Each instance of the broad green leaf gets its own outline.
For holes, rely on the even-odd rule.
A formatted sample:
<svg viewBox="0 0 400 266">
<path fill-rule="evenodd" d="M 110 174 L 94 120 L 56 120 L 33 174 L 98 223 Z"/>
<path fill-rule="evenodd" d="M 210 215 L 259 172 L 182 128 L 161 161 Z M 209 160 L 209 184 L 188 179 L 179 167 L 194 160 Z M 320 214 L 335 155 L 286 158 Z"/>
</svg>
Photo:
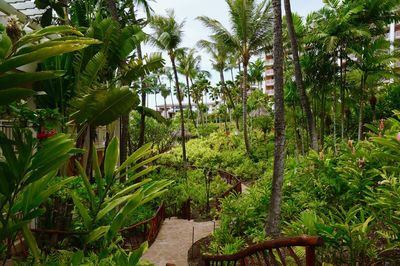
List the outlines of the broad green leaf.
<svg viewBox="0 0 400 266">
<path fill-rule="evenodd" d="M 95 173 L 95 178 L 97 186 L 98 194 L 101 199 L 103 197 L 104 185 L 104 180 L 101 173 L 98 160 L 97 151 L 95 145 L 93 145 L 92 156 L 93 154 L 93 166 Z"/>
<path fill-rule="evenodd" d="M 11 57 L 0 64 L 0 73 L 4 73 L 4 72 L 12 70 L 18 67 L 22 66 L 38 61 L 42 61 L 50 57 L 79 50 L 84 48 L 88 46 L 87 44 L 82 44 L 78 41 L 74 44 L 60 44 L 56 46 L 52 47 L 43 48 L 30 53 Z"/>
<path fill-rule="evenodd" d="M 132 196 L 130 195 L 126 196 L 124 196 L 122 197 L 116 198 L 110 201 L 105 203 L 106 206 L 99 211 L 96 217 L 96 220 L 100 220 L 101 219 L 107 214 L 111 211 L 118 206 L 122 204 L 126 201 Z"/>
<path fill-rule="evenodd" d="M 66 73 L 63 71 L 40 71 L 42 72 L 28 73 L 6 73 L 5 75 L 1 76 L 0 77 L 0 89 L 4 89 L 11 88 L 15 87 L 15 86 L 29 83 L 33 83 L 39 81 L 57 78 L 62 76 Z"/>
<path fill-rule="evenodd" d="M 119 143 L 118 139 L 114 137 L 110 142 L 107 148 L 104 161 L 104 177 L 106 180 L 107 184 L 111 184 L 110 183 L 113 177 L 116 166 L 118 161 L 119 153 Z"/>
<path fill-rule="evenodd" d="M 132 182 L 140 177 L 144 176 L 158 168 L 160 166 L 151 166 L 139 172 L 134 174 L 134 175 L 128 177 L 128 179 L 127 183 L 128 183 Z"/>
<path fill-rule="evenodd" d="M 28 225 L 24 225 L 22 228 L 22 232 L 24 237 L 24 239 L 27 244 L 29 248 L 32 253 L 33 257 L 34 257 L 36 262 L 39 262 L 40 260 L 40 251 L 38 247 L 37 243 L 32 233 L 28 227 Z"/>
<path fill-rule="evenodd" d="M 138 265 L 140 259 L 146 251 L 148 248 L 148 242 L 146 241 L 137 249 L 133 251 L 129 254 L 129 265 L 132 266 Z"/>
<path fill-rule="evenodd" d="M 111 226 L 102 226 L 98 227 L 89 233 L 89 234 L 85 240 L 86 245 L 87 244 L 96 241 L 104 236 L 108 231 L 110 227 Z"/>
<path fill-rule="evenodd" d="M 8 36 L 5 30 L 0 36 L 0 61 L 7 57 L 10 53 L 12 49 L 12 42 L 10 38 Z"/>
<path fill-rule="evenodd" d="M 131 155 L 125 160 L 117 170 L 118 173 L 122 170 L 129 166 L 135 162 L 139 159 L 151 152 L 150 147 L 151 149 L 152 144 L 151 143 L 147 143 L 138 149 Z"/>
<path fill-rule="evenodd" d="M 148 183 L 152 181 L 152 179 L 146 179 L 138 183 L 136 183 L 125 188 L 120 191 L 111 198 L 111 200 L 113 200 L 117 198 L 121 197 L 129 193 L 130 193 L 136 189 L 143 186 Z"/>
<path fill-rule="evenodd" d="M 80 37 L 68 36 L 69 37 L 58 38 L 54 40 L 47 41 L 39 44 L 33 44 L 22 48 L 14 55 L 20 55 L 30 53 L 37 50 L 45 48 L 49 48 L 61 45 L 72 44 L 78 44 L 76 43 L 88 45 L 99 44 L 101 43 L 101 41 L 91 38 Z"/>
<path fill-rule="evenodd" d="M 136 164 L 130 168 L 129 167 L 129 172 L 127 173 L 133 173 L 136 169 L 140 169 L 139 168 L 144 166 L 156 160 L 162 156 L 162 154 L 158 154 L 158 155 L 152 157 L 145 160 L 141 162 Z"/>
<path fill-rule="evenodd" d="M 22 37 L 16 42 L 14 46 L 18 48 L 23 46 L 26 44 L 38 41 L 49 35 L 69 34 L 73 34 L 79 36 L 84 36 L 81 32 L 74 28 L 70 26 L 49 26 L 32 32 Z"/>
<path fill-rule="evenodd" d="M 78 195 L 75 194 L 75 192 L 71 191 L 69 193 L 74 203 L 77 208 L 78 212 L 82 218 L 84 224 L 87 229 L 91 228 L 92 224 L 91 223 L 91 219 L 86 207 L 82 204 L 81 200 Z"/>
<path fill-rule="evenodd" d="M 95 207 L 96 202 L 95 199 L 95 195 L 94 191 L 93 191 L 90 183 L 85 171 L 79 161 L 75 160 L 75 164 L 77 168 L 82 179 L 84 185 L 86 189 L 89 196 L 92 211 Z"/>
<path fill-rule="evenodd" d="M 126 219 L 130 216 L 135 209 L 140 206 L 144 196 L 142 192 L 139 190 L 132 195 L 130 197 L 124 207 L 120 210 L 112 221 L 110 225 L 110 229 L 107 233 L 107 240 L 110 241 L 114 238 L 116 234 L 119 230 L 124 224 Z"/>
<path fill-rule="evenodd" d="M 138 105 L 139 101 L 137 94 L 131 91 L 126 87 L 119 89 L 117 88 L 104 91 L 94 91 L 78 100 L 74 107 L 78 110 L 72 117 L 79 123 L 86 123 L 95 126 L 106 125 L 111 123 L 123 115 L 127 114 Z"/>
</svg>

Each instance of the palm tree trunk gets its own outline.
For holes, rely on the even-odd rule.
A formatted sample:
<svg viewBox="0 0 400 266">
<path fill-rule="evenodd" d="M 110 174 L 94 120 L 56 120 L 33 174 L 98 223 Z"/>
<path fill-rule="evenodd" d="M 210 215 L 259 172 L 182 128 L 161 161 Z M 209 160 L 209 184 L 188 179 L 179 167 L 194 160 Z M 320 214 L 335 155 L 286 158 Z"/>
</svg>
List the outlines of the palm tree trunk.
<svg viewBox="0 0 400 266">
<path fill-rule="evenodd" d="M 247 72 L 248 62 L 243 62 L 243 74 L 242 93 L 242 97 L 243 111 L 242 116 L 243 114 L 243 131 L 245 146 L 247 154 L 250 155 L 250 145 L 248 137 L 247 117 L 247 79 L 248 77 Z"/>
<path fill-rule="evenodd" d="M 233 110 L 234 110 L 236 105 L 235 104 L 233 100 L 232 96 L 230 92 L 227 88 L 226 86 L 225 79 L 224 75 L 223 70 L 220 70 L 220 79 L 223 90 L 229 100 L 230 103 Z M 236 117 L 235 118 L 236 129 L 239 131 L 239 119 L 240 118 Z"/>
<path fill-rule="evenodd" d="M 345 117 L 344 112 L 345 108 L 344 97 L 344 88 L 343 69 L 343 54 L 344 53 L 340 52 L 340 92 L 341 110 L 341 137 L 342 143 L 344 140 L 344 126 L 345 122 L 344 119 Z"/>
<path fill-rule="evenodd" d="M 164 113 L 166 120 L 168 118 L 167 105 L 166 101 L 166 97 L 164 97 Z"/>
<path fill-rule="evenodd" d="M 191 101 L 190 88 L 189 78 L 190 77 L 186 76 L 186 81 L 188 93 L 188 102 L 190 114 L 190 117 L 193 122 L 196 128 L 196 124 L 194 118 L 192 107 Z"/>
<path fill-rule="evenodd" d="M 336 156 L 337 150 L 337 146 L 336 148 L 337 140 L 336 141 L 337 128 L 336 122 L 337 123 L 336 111 L 337 107 L 337 96 L 336 87 L 334 88 L 333 97 L 333 140 L 334 152 Z"/>
<path fill-rule="evenodd" d="M 171 53 L 170 51 L 170 57 L 173 69 L 175 79 L 176 87 L 178 98 L 178 102 L 180 110 L 181 128 L 181 136 L 182 152 L 183 174 L 185 178 L 186 176 L 186 156 L 185 137 L 185 133 L 184 116 L 181 93 L 179 86 L 179 81 L 176 67 L 175 58 L 172 51 Z"/>
<path fill-rule="evenodd" d="M 360 97 L 359 112 L 358 131 L 358 141 L 361 141 L 363 138 L 363 116 L 364 102 L 364 98 L 363 100 L 365 90 L 366 80 L 366 76 L 367 75 L 363 74 L 361 80 L 361 88 Z"/>
<path fill-rule="evenodd" d="M 141 79 L 140 85 L 141 83 L 141 98 L 142 110 L 140 114 L 140 119 L 139 134 L 138 147 L 136 148 L 139 148 L 143 146 L 145 142 L 145 122 L 146 118 L 144 110 L 146 106 L 146 98 L 145 85 L 143 81 L 143 79 L 141 76 L 140 81 Z M 142 54 L 141 45 L 139 44 L 137 48 L 137 55 L 140 60 L 142 59 Z"/>
<path fill-rule="evenodd" d="M 283 78 L 283 47 L 282 24 L 282 19 L 281 0 L 272 0 L 274 19 L 274 33 L 273 50 L 274 62 L 275 84 L 274 92 L 275 94 L 275 121 L 274 123 L 275 129 L 274 165 L 272 183 L 272 191 L 268 215 L 268 219 L 265 230 L 266 229 L 267 236 L 276 237 L 280 235 L 280 220 L 281 206 L 282 190 L 284 175 L 285 142 L 285 124 L 284 101 Z"/>
<path fill-rule="evenodd" d="M 113 19 L 114 20 L 118 22 L 119 21 L 118 14 L 117 6 L 116 5 L 115 0 L 107 0 L 107 6 L 111 15 Z"/>
<path fill-rule="evenodd" d="M 284 0 L 284 4 L 285 8 L 287 22 L 289 35 L 291 43 L 291 46 L 295 71 L 295 78 L 300 98 L 301 105 L 304 110 L 306 114 L 307 124 L 311 142 L 311 148 L 314 150 L 318 150 L 318 144 L 315 124 L 314 121 L 314 115 L 311 109 L 308 97 L 305 90 L 301 69 L 299 57 L 299 53 L 298 44 L 294 27 L 292 15 L 291 11 L 290 0 Z"/>
</svg>

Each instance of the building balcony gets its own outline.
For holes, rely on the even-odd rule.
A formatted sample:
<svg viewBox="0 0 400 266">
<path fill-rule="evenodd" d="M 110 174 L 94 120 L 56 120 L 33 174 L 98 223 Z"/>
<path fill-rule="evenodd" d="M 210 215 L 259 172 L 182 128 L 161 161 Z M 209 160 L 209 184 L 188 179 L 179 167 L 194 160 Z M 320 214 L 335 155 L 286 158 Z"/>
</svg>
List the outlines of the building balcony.
<svg viewBox="0 0 400 266">
<path fill-rule="evenodd" d="M 266 86 L 274 86 L 274 79 L 270 79 L 265 81 L 266 82 Z"/>
<path fill-rule="evenodd" d="M 274 64 L 274 60 L 272 59 L 267 59 L 265 63 L 266 63 L 266 66 L 272 66 Z"/>
<path fill-rule="evenodd" d="M 273 76 L 274 74 L 274 70 L 272 69 L 267 69 L 265 73 L 266 73 L 266 76 Z"/>
<path fill-rule="evenodd" d="M 400 39 L 400 30 L 394 32 L 396 33 L 394 34 L 395 36 L 394 35 L 395 39 Z"/>
</svg>

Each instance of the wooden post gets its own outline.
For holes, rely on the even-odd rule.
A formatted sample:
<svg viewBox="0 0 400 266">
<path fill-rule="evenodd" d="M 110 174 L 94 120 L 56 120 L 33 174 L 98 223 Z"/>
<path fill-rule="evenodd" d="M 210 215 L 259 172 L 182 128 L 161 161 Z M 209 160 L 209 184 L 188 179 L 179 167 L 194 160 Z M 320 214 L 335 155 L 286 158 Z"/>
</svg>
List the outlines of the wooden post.
<svg viewBox="0 0 400 266">
<path fill-rule="evenodd" d="M 306 266 L 315 266 L 316 260 L 315 251 L 315 247 L 313 246 L 307 246 L 306 249 Z"/>
</svg>

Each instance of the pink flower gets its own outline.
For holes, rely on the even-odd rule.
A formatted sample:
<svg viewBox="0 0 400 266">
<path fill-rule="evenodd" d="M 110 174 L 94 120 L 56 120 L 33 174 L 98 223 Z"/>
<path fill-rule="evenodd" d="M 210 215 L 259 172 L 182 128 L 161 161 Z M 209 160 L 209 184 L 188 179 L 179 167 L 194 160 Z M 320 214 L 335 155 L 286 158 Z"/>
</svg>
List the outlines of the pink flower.
<svg viewBox="0 0 400 266">
<path fill-rule="evenodd" d="M 400 133 L 399 131 L 396 137 L 397 141 L 400 142 Z"/>
</svg>

